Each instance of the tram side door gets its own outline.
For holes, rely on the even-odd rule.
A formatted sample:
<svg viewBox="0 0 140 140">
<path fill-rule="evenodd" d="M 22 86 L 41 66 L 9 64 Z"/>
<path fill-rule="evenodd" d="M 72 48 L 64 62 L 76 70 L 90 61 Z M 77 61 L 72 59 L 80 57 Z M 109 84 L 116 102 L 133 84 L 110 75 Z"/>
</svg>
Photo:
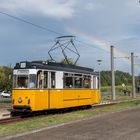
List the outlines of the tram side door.
<svg viewBox="0 0 140 140">
<path fill-rule="evenodd" d="M 49 80 L 48 88 L 49 86 L 48 91 L 48 108 L 51 108 L 51 105 L 53 101 L 54 98 L 55 100 L 55 90 L 54 90 L 56 85 L 55 74 L 55 72 L 48 72 L 48 82 Z"/>
<path fill-rule="evenodd" d="M 44 109 L 44 110 L 48 109 L 48 72 L 44 70 L 38 70 L 37 75 L 37 87 L 35 99 L 35 103 L 36 103 L 35 105 L 37 110 L 41 110 Z"/>
</svg>

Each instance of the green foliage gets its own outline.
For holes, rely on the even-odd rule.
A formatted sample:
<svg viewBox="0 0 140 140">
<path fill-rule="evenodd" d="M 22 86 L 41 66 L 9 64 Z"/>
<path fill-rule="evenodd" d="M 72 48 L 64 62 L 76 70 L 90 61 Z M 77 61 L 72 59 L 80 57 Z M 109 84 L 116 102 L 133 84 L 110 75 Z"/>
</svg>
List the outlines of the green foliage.
<svg viewBox="0 0 140 140">
<path fill-rule="evenodd" d="M 110 86 L 111 84 L 111 72 L 109 71 L 101 71 L 100 75 L 101 77 L 101 85 L 104 86 Z"/>
<path fill-rule="evenodd" d="M 125 85 L 131 85 L 132 81 L 132 78 L 130 74 L 125 72 L 120 71 L 116 70 L 118 71 L 115 71 L 115 84 L 116 86 L 121 85 L 122 85 L 123 82 Z M 101 85 L 104 86 L 111 86 L 111 71 L 101 71 Z"/>
<path fill-rule="evenodd" d="M 2 67 L 1 65 L 0 70 L 0 89 L 3 90 L 11 90 L 12 88 L 12 77 L 11 79 L 12 73 L 12 69 L 8 67 L 4 67 L 6 66 Z"/>
</svg>

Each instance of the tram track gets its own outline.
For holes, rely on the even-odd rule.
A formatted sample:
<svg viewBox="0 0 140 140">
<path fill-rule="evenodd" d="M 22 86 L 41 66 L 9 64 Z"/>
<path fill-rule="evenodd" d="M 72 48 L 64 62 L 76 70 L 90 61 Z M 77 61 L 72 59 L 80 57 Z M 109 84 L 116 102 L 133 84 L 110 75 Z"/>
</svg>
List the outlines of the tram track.
<svg viewBox="0 0 140 140">
<path fill-rule="evenodd" d="M 0 119 L 0 124 L 2 125 L 16 122 L 23 121 L 23 118 L 19 117 L 10 117 L 12 118 Z"/>
<path fill-rule="evenodd" d="M 115 103 L 113 102 L 111 103 L 93 105 L 91 108 L 79 108 L 81 109 L 76 108 L 71 110 L 71 109 L 65 111 L 65 110 L 58 111 L 48 112 L 47 115 L 44 115 L 44 111 L 43 113 L 32 114 L 31 116 L 31 114 L 22 116 L 17 116 L 9 118 L 4 119 L 0 119 L 0 125 L 10 124 L 19 122 L 31 120 L 37 118 L 39 118 L 52 115 L 57 114 L 62 114 L 75 111 L 88 109 L 90 110 L 91 109 L 101 108 L 106 106 L 110 106 L 116 104 L 116 101 Z"/>
<path fill-rule="evenodd" d="M 10 124 L 20 122 L 31 120 L 35 118 L 38 118 L 46 116 L 44 115 L 40 116 L 42 115 L 38 116 L 33 116 L 29 115 L 25 116 L 25 114 L 23 118 L 23 116 L 17 116 L 9 118 L 4 119 L 0 119 L 0 125 Z"/>
</svg>

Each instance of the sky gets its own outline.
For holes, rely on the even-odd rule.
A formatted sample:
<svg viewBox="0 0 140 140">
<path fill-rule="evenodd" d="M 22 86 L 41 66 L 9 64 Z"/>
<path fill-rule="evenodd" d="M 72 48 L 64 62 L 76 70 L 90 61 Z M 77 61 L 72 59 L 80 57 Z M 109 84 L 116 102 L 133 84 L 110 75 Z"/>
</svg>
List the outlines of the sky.
<svg viewBox="0 0 140 140">
<path fill-rule="evenodd" d="M 80 58 L 77 65 L 93 68 L 96 70 L 111 70 L 110 57 L 110 46 L 113 45 L 114 47 L 115 60 L 114 58 L 115 66 L 115 70 L 120 70 L 126 72 L 131 72 L 131 60 L 124 57 L 130 57 L 132 51 L 136 57 L 134 58 L 135 62 L 135 73 L 140 75 L 140 4 L 138 0 L 70 0 L 21 0 L 23 1 L 15 0 L 0 0 L 0 11 L 25 20 L 34 24 L 44 27 L 49 30 L 44 30 L 31 25 L 12 18 L 0 13 L 0 65 L 5 65 L 7 66 L 12 65 L 12 68 L 18 61 L 46 60 L 50 59 L 48 53 L 49 49 L 54 45 L 56 37 L 64 35 L 75 35 L 75 40 L 74 42 L 80 54 Z M 62 54 L 57 50 L 52 53 L 57 62 L 63 59 Z M 69 52 L 67 52 L 70 58 L 76 58 Z M 101 65 L 98 65 L 97 60 L 102 60 Z"/>
</svg>

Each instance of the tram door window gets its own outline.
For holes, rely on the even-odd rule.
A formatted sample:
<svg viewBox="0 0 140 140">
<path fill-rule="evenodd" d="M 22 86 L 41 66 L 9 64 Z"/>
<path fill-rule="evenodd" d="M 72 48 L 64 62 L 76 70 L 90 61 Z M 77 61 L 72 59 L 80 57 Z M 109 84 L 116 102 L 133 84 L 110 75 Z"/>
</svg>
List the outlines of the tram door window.
<svg viewBox="0 0 140 140">
<path fill-rule="evenodd" d="M 43 82 L 44 76 L 43 71 L 38 71 L 37 76 L 37 88 L 43 88 Z"/>
<path fill-rule="evenodd" d="M 83 88 L 91 88 L 91 76 L 88 76 L 84 75 L 83 78 Z"/>
<path fill-rule="evenodd" d="M 55 72 L 51 72 L 51 88 L 55 88 L 56 83 L 55 78 Z"/>
<path fill-rule="evenodd" d="M 44 71 L 44 88 L 48 88 L 48 72 L 46 71 Z"/>
</svg>

